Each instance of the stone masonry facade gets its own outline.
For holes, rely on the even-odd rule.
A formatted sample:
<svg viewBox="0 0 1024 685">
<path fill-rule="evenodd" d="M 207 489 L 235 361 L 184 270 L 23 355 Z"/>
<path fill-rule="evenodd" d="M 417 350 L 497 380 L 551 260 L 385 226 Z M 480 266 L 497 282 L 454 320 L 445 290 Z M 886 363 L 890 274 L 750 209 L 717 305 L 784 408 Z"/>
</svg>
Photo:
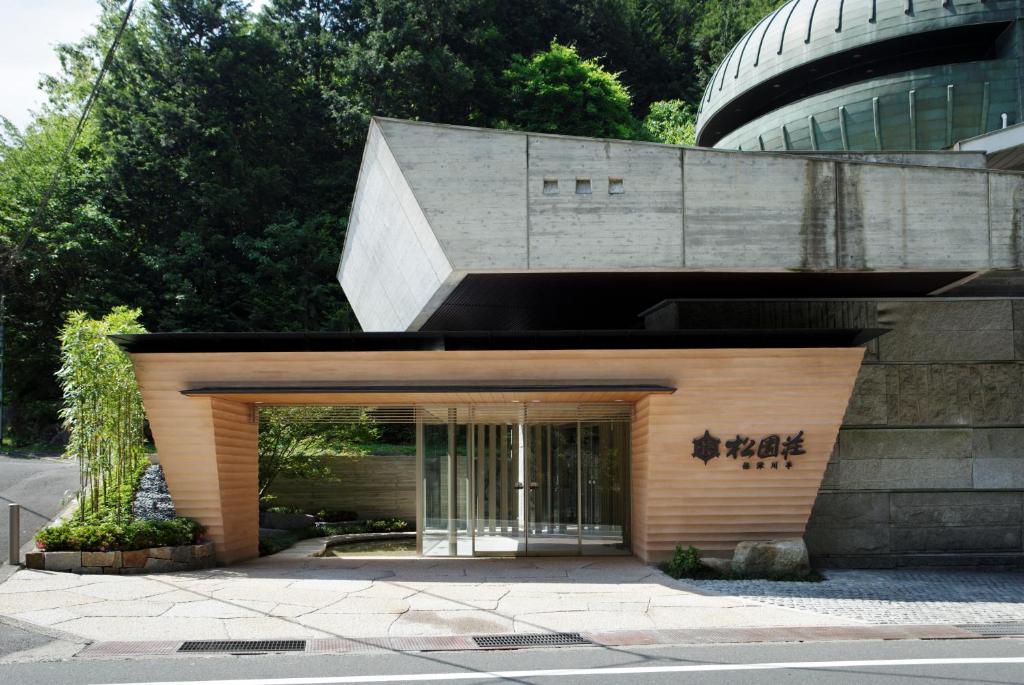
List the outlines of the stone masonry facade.
<svg viewBox="0 0 1024 685">
<path fill-rule="evenodd" d="M 890 299 L 719 301 L 672 301 L 646 314 L 647 328 L 884 328 L 890 331 L 870 344 L 805 536 L 815 562 L 832 567 L 872 568 L 931 565 L 1021 565 L 1024 561 L 1024 298 L 934 298 Z"/>
</svg>

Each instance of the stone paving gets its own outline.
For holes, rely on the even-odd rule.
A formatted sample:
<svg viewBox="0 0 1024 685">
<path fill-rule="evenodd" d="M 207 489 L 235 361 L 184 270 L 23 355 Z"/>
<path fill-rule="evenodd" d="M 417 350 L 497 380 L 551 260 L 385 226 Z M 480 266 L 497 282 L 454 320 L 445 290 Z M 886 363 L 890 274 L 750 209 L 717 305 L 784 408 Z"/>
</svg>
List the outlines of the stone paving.
<svg viewBox="0 0 1024 685">
<path fill-rule="evenodd" d="M 954 624 L 1024 622 L 1024 572 L 919 570 L 886 570 L 882 571 L 827 571 L 827 581 L 820 583 L 791 583 L 760 581 L 687 581 L 695 588 L 782 607 L 838 617 L 874 624 Z"/>
<path fill-rule="evenodd" d="M 560 631 L 657 630 L 699 628 L 860 625 L 859 621 L 762 604 L 758 601 L 698 592 L 631 558 L 512 559 L 310 558 L 315 541 L 278 555 L 226 568 L 143 576 L 100 576 L 21 570 L 0 586 L 0 613 L 96 641 L 136 640 L 433 636 Z"/>
<path fill-rule="evenodd" d="M 414 637 L 558 631 L 657 631 L 688 629 L 835 627 L 894 624 L 949 624 L 1024 621 L 1024 574 L 890 571 L 832 571 L 823 583 L 676 581 L 632 558 L 493 559 L 337 558 L 309 557 L 320 543 L 310 540 L 280 554 L 226 568 L 143 576 L 105 576 L 22 570 L 0 585 L 0 614 L 33 624 L 50 627 L 89 640 L 111 641 L 221 639 Z"/>
</svg>

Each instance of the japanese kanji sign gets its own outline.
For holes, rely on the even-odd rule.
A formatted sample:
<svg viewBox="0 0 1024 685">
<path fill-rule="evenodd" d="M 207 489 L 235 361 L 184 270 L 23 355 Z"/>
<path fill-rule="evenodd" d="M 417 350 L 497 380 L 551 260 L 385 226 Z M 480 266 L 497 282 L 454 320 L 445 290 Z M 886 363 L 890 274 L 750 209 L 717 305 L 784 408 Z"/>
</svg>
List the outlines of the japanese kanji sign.
<svg viewBox="0 0 1024 685">
<path fill-rule="evenodd" d="M 783 440 L 782 434 L 771 434 L 760 436 L 754 436 L 738 434 L 724 441 L 725 458 L 739 461 L 743 470 L 778 470 L 782 468 L 789 469 L 793 467 L 793 457 L 805 454 L 804 439 L 804 431 L 800 430 L 794 434 L 787 434 Z M 708 428 L 704 434 L 693 439 L 693 457 L 702 460 L 706 466 L 712 459 L 722 456 L 722 440 L 711 433 Z"/>
</svg>

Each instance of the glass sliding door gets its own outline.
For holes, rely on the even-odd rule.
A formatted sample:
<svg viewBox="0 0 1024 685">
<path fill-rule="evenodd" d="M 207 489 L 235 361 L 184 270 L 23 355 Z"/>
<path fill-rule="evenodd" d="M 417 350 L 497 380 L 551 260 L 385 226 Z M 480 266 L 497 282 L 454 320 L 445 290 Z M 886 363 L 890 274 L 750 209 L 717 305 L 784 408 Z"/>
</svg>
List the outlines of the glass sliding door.
<svg viewBox="0 0 1024 685">
<path fill-rule="evenodd" d="M 418 448 L 421 470 L 422 523 L 418 525 L 422 542 L 421 554 L 428 556 L 472 556 L 471 532 L 469 527 L 472 508 L 470 498 L 470 468 L 467 424 L 457 422 L 456 410 L 452 408 L 427 414 L 448 421 L 419 422 L 417 429 L 419 440 Z"/>
<path fill-rule="evenodd" d="M 622 421 L 581 422 L 580 431 L 581 455 L 582 553 L 587 555 L 606 554 L 620 554 L 629 551 L 629 470 L 630 424 Z"/>
<path fill-rule="evenodd" d="M 528 508 L 527 555 L 539 555 L 579 554 L 580 538 L 579 516 L 580 508 L 578 441 L 578 424 L 574 422 L 528 425 L 526 430 L 527 438 Z"/>
<path fill-rule="evenodd" d="M 522 473 L 523 469 L 521 433 L 518 424 L 498 423 L 475 423 L 472 428 L 474 436 L 472 447 L 475 471 L 475 502 L 474 553 L 483 556 L 508 556 L 525 554 L 526 549 Z"/>
<path fill-rule="evenodd" d="M 517 404 L 419 407 L 417 417 L 419 488 L 418 528 L 423 556 L 525 556 L 629 553 L 629 491 L 630 407 L 621 405 Z"/>
</svg>

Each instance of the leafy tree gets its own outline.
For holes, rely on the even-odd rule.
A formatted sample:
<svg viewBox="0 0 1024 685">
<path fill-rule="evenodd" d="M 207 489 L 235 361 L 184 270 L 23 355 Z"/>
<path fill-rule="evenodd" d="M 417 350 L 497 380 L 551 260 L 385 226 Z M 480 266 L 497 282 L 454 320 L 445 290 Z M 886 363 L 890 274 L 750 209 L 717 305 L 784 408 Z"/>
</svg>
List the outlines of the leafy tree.
<svg viewBox="0 0 1024 685">
<path fill-rule="evenodd" d="M 774 10 L 784 4 L 788 0 L 733 0 L 729 2 L 720 2 L 720 0 L 694 0 L 695 10 L 692 15 L 694 23 L 690 40 L 694 53 L 692 77 L 695 83 L 703 87 L 714 71 L 744 34 L 760 20 Z M 697 95 L 694 99 L 699 101 Z"/>
<path fill-rule="evenodd" d="M 49 100 L 25 131 L 0 126 L 0 292 L 7 294 L 7 399 L 15 405 L 10 427 L 20 443 L 59 435 L 56 337 L 69 311 L 80 310 L 95 318 L 121 302 L 142 308 L 149 330 L 331 330 L 355 328 L 356 323 L 335 278 L 369 116 L 374 114 L 432 121 L 613 137 L 677 140 L 676 128 L 686 128 L 685 107 L 662 104 L 678 98 L 695 112 L 706 78 L 742 33 L 783 0 L 443 0 L 272 0 L 255 16 L 242 0 L 155 0 L 137 5 L 78 143 L 63 168 L 59 164 L 103 58 L 123 17 L 126 0 L 100 0 L 101 16 L 94 32 L 79 43 L 60 47 L 61 71 L 42 81 Z"/>
<path fill-rule="evenodd" d="M 652 103 L 649 112 L 642 125 L 644 132 L 654 141 L 678 145 L 693 145 L 695 141 L 695 126 L 696 116 L 691 106 L 680 100 L 666 100 Z"/>
<path fill-rule="evenodd" d="M 548 50 L 526 58 L 517 55 L 505 73 L 510 92 L 509 115 L 505 122 L 507 126 L 523 130 L 611 138 L 628 138 L 637 136 L 638 125 L 630 110 L 631 100 L 628 92 L 615 75 L 604 70 L 596 60 L 582 59 L 575 47 L 563 45 L 553 41 Z"/>
<path fill-rule="evenodd" d="M 343 454 L 350 455 L 360 454 L 354 444 L 375 441 L 379 436 L 379 430 L 365 416 L 361 421 L 340 423 L 330 421 L 330 409 L 313 407 L 269 407 L 261 410 L 259 432 L 259 494 L 262 498 L 277 477 L 326 480 L 334 479 L 324 457 Z"/>
<path fill-rule="evenodd" d="M 127 228 L 111 216 L 103 202 L 104 175 L 108 158 L 92 125 L 86 126 L 65 166 L 60 163 L 77 122 L 77 112 L 48 109 L 22 132 L 7 124 L 0 140 L 0 289 L 6 296 L 5 335 L 5 405 L 16 407 L 9 420 L 11 432 L 22 441 L 55 439 L 58 432 L 55 404 L 61 394 L 54 375 L 60 363 L 57 335 L 69 310 L 83 310 L 95 316 L 124 301 L 136 302 L 138 268 L 133 258 L 139 245 Z"/>
</svg>

